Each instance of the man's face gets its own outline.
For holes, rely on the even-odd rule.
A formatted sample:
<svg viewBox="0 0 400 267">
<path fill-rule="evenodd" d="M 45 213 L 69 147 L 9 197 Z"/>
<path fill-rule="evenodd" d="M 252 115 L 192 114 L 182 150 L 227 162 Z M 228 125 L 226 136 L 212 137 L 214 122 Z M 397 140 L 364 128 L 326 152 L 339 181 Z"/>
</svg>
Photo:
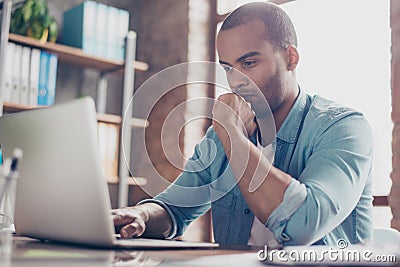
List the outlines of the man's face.
<svg viewBox="0 0 400 267">
<path fill-rule="evenodd" d="M 221 65 L 223 66 L 226 71 L 229 84 L 233 92 L 237 93 L 243 97 L 247 102 L 251 103 L 253 109 L 259 118 L 264 117 L 267 112 L 265 102 L 262 96 L 264 96 L 273 112 L 279 108 L 287 94 L 286 89 L 284 76 L 286 71 L 286 62 L 283 49 L 275 50 L 270 42 L 265 40 L 265 27 L 263 22 L 257 20 L 228 30 L 219 32 L 217 39 L 217 49 Z M 257 87 L 262 91 L 260 92 Z"/>
</svg>

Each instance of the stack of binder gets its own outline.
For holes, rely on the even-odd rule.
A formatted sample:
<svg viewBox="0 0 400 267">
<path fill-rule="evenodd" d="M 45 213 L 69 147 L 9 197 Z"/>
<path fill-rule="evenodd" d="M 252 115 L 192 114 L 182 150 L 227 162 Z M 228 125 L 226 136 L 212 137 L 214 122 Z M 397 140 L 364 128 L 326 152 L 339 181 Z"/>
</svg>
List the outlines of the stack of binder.
<svg viewBox="0 0 400 267">
<path fill-rule="evenodd" d="M 3 91 L 3 101 L 19 104 L 36 106 L 37 105 L 45 105 L 45 106 L 54 104 L 55 97 L 58 59 L 57 55 L 53 54 L 34 48 L 26 47 L 10 42 L 6 46 L 6 53 L 5 84 Z"/>
<path fill-rule="evenodd" d="M 125 39 L 129 29 L 129 15 L 128 11 L 109 6 L 93 1 L 84 1 L 83 3 L 69 10 L 64 13 L 62 43 L 64 44 L 82 49 L 85 53 L 107 59 L 118 61 L 124 61 Z"/>
</svg>

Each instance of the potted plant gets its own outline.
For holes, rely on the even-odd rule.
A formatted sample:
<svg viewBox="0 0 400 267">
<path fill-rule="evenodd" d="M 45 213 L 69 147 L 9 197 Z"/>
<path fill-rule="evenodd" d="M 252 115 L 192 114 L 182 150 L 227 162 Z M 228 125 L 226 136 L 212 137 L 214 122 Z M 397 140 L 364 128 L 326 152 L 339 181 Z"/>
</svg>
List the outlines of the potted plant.
<svg viewBox="0 0 400 267">
<path fill-rule="evenodd" d="M 38 39 L 42 42 L 50 41 L 48 42 L 55 42 L 57 38 L 58 34 L 57 24 L 53 16 L 49 14 L 48 8 L 46 0 L 26 0 L 19 5 L 12 13 L 10 27 L 10 32 L 31 37 L 37 39 Z"/>
</svg>

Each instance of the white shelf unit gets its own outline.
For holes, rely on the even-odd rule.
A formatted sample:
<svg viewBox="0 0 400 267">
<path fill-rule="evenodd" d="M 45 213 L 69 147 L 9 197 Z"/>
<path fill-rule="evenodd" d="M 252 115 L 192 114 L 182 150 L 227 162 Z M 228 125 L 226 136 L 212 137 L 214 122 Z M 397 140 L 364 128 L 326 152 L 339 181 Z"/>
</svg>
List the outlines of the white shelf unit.
<svg viewBox="0 0 400 267">
<path fill-rule="evenodd" d="M 13 34 L 9 34 L 12 0 L 3 0 L 3 14 L 1 24 L 0 57 L 0 66 L 5 66 L 4 64 L 5 56 L 5 48 L 8 41 L 10 41 L 24 45 L 41 49 L 57 54 L 60 61 L 69 63 L 80 67 L 91 68 L 100 72 L 97 90 L 97 94 L 96 105 L 98 121 L 117 124 L 121 125 L 119 151 L 119 159 L 118 178 L 112 176 L 109 180 L 110 183 L 118 183 L 118 207 L 122 207 L 128 205 L 128 193 L 129 185 L 138 185 L 145 184 L 146 180 L 143 178 L 130 177 L 128 166 L 130 162 L 131 146 L 130 142 L 123 144 L 122 140 L 131 140 L 131 127 L 148 127 L 148 121 L 137 118 L 130 118 L 130 127 L 122 127 L 123 117 L 124 114 L 131 116 L 133 109 L 132 105 L 129 105 L 134 89 L 135 70 L 146 71 L 149 66 L 143 62 L 135 61 L 136 47 L 136 32 L 129 31 L 125 40 L 125 61 L 113 61 L 86 54 L 80 49 L 67 46 L 55 43 L 42 43 L 35 39 L 23 36 Z M 121 116 L 106 114 L 107 92 L 108 83 L 106 77 L 107 73 L 123 71 L 123 86 L 121 112 Z M 39 108 L 35 106 L 29 106 L 10 103 L 3 103 L 3 99 L 0 91 L 0 117 L 3 113 L 3 109 L 9 112 L 15 112 L 28 109 Z M 4 68 L 0 67 L 0 90 L 4 87 Z"/>
</svg>

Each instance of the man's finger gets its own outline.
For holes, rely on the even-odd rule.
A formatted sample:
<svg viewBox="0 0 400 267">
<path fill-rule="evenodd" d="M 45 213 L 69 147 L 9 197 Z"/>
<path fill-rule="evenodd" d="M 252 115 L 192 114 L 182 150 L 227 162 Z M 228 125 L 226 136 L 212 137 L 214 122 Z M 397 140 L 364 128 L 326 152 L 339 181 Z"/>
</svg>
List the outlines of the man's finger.
<svg viewBox="0 0 400 267">
<path fill-rule="evenodd" d="M 134 219 L 130 213 L 122 211 L 123 210 L 112 210 L 113 221 L 115 226 L 120 226 L 125 225 L 131 223 Z"/>
<path fill-rule="evenodd" d="M 124 218 L 125 216 L 121 213 L 112 213 L 113 221 L 115 226 L 118 226 L 124 224 L 124 220 L 125 222 Z"/>
<path fill-rule="evenodd" d="M 128 238 L 141 236 L 144 232 L 144 225 L 136 221 L 125 226 L 120 230 L 120 234 L 122 238 Z"/>
</svg>

